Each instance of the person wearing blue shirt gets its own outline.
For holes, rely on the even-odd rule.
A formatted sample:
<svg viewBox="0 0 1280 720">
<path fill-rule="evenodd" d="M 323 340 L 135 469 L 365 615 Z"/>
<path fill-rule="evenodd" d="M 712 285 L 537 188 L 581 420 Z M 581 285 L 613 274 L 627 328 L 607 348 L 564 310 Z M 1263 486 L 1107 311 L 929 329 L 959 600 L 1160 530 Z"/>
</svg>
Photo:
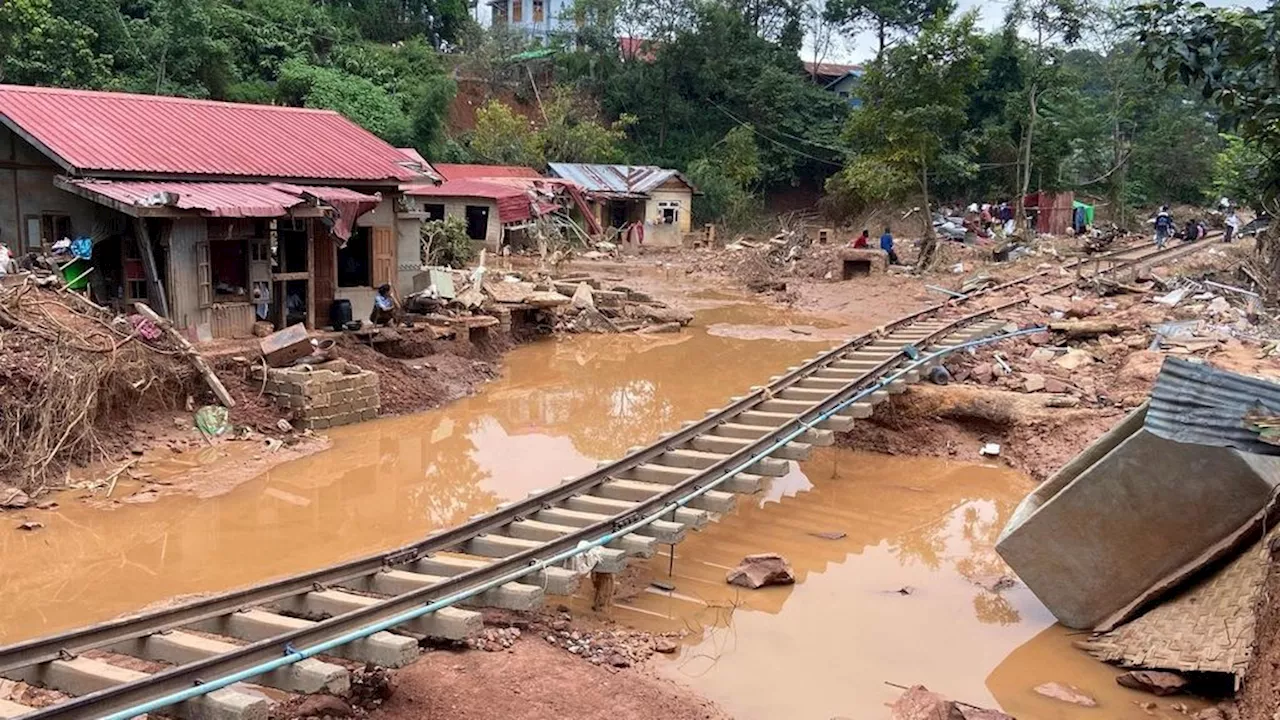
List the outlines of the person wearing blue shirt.
<svg viewBox="0 0 1280 720">
<path fill-rule="evenodd" d="M 880 248 L 887 253 L 890 265 L 899 265 L 899 259 L 894 250 L 894 240 L 892 236 L 890 227 L 886 226 L 885 230 L 880 239 Z"/>
</svg>

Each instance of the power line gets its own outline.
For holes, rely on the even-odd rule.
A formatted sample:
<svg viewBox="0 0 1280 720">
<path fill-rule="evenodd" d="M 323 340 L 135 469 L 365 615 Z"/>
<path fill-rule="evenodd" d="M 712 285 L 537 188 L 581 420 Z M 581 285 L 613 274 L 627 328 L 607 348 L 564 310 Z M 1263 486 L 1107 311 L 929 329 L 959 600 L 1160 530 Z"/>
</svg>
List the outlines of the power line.
<svg viewBox="0 0 1280 720">
<path fill-rule="evenodd" d="M 746 128 L 754 134 L 765 139 L 783 149 L 800 156 L 836 167 L 843 168 L 845 164 L 836 162 L 809 154 L 783 143 L 769 136 L 764 134 L 754 126 L 739 119 L 730 113 L 718 104 L 708 99 L 704 98 L 714 106 L 739 125 Z"/>
</svg>

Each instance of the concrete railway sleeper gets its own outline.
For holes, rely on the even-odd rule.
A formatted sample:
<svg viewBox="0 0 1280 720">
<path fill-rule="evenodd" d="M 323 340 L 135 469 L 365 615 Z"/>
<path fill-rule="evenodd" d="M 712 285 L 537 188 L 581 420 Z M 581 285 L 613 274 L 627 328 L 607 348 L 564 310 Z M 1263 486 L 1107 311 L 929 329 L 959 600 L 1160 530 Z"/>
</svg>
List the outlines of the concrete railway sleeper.
<svg viewBox="0 0 1280 720">
<path fill-rule="evenodd" d="M 991 292 L 1013 288 L 1049 274 L 1042 271 L 967 297 L 935 305 L 827 351 L 702 419 L 583 476 L 570 479 L 404 548 L 179 606 L 0 648 L 0 676 L 24 680 L 67 693 L 69 700 L 41 709 L 0 702 L 0 718 L 95 718 L 119 714 L 217 678 L 232 678 L 305 648 L 325 647 L 324 654 L 396 668 L 417 657 L 419 636 L 461 639 L 481 628 L 481 615 L 464 607 L 446 606 L 393 625 L 403 613 L 463 593 L 465 605 L 524 610 L 537 607 L 547 594 L 572 594 L 581 578 L 574 570 L 545 563 L 607 538 L 659 509 L 663 518 L 590 551 L 593 572 L 621 572 L 629 557 L 651 557 L 660 544 L 675 544 L 718 514 L 732 510 L 736 495 L 758 492 L 769 478 L 787 474 L 789 461 L 806 459 L 812 447 L 832 444 L 834 431 L 842 431 L 929 368 L 926 362 L 872 392 L 868 390 L 917 356 L 999 332 L 1007 323 L 995 314 L 1028 301 L 1026 295 L 968 315 L 946 319 L 961 303 Z M 309 657 L 252 677 L 252 682 L 294 692 L 344 692 L 351 680 L 340 666 Z M 166 708 L 166 712 L 189 718 L 265 718 L 266 701 L 231 685 Z M 129 655 L 168 666 L 151 675 L 121 668 L 86 654 L 92 651 Z M 1112 272 L 1171 252 L 1134 250 L 1117 253 L 1100 272 Z M 389 628 L 347 641 L 352 633 L 381 624 Z M 697 491 L 687 506 L 667 507 Z"/>
</svg>

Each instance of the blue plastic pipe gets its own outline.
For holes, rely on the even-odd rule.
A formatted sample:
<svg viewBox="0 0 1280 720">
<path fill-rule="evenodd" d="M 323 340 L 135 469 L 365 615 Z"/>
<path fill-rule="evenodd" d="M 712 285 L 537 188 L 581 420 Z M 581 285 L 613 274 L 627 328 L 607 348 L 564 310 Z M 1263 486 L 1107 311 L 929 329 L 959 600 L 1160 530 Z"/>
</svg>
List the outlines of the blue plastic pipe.
<svg viewBox="0 0 1280 720">
<path fill-rule="evenodd" d="M 620 529 L 499 577 L 475 587 L 460 591 L 441 599 L 302 650 L 291 649 L 280 657 L 245 670 L 188 688 L 107 716 L 102 720 L 126 720 L 195 698 L 306 659 L 453 605 L 504 584 L 518 580 L 529 574 L 572 558 L 649 525 L 675 509 L 681 507 L 730 479 L 848 406 L 879 390 L 918 367 L 955 351 L 992 343 L 1013 337 L 1044 331 L 1046 327 L 1037 327 L 980 339 L 953 346 L 925 355 L 810 420 L 727 472 L 724 476 L 669 503 L 659 510 Z"/>
</svg>

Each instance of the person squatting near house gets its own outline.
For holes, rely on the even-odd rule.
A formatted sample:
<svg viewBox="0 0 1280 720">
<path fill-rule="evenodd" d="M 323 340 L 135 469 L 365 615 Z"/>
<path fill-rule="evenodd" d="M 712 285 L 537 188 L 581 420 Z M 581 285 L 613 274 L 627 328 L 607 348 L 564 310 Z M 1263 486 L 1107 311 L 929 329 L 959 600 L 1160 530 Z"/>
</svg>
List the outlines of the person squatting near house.
<svg viewBox="0 0 1280 720">
<path fill-rule="evenodd" d="M 374 306 L 370 315 L 370 322 L 374 325 L 384 325 L 395 326 L 401 324 L 402 316 L 402 310 L 389 284 L 383 284 L 377 289 L 374 299 Z"/>
<path fill-rule="evenodd" d="M 885 230 L 880 239 L 880 248 L 887 253 L 890 265 L 896 265 L 900 264 L 899 260 L 894 248 L 894 241 L 890 227 L 886 226 Z"/>
<path fill-rule="evenodd" d="M 865 249 L 869 247 L 869 230 L 864 228 L 860 235 L 855 238 L 852 245 L 853 249 Z"/>
</svg>

